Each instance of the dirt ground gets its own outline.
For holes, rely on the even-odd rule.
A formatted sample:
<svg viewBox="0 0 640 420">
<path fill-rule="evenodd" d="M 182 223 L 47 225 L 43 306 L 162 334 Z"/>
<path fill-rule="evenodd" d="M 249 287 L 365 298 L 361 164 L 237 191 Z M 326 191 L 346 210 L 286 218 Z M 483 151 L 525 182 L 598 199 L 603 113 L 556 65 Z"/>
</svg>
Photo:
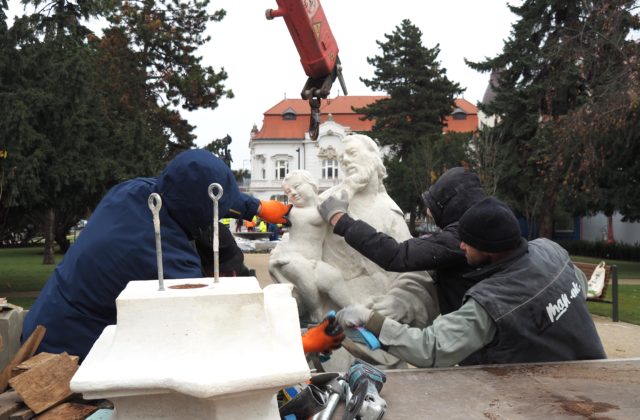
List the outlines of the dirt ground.
<svg viewBox="0 0 640 420">
<path fill-rule="evenodd" d="M 607 355 L 609 359 L 622 358 L 631 358 L 640 357 L 640 326 L 621 322 L 612 322 L 610 318 L 603 317 L 594 315 L 593 318 L 602 341 Z M 245 256 L 245 265 L 256 270 L 256 275 L 261 285 L 264 286 L 271 283 L 271 279 L 268 270 L 268 259 L 270 254 L 266 253 L 247 253 Z"/>
</svg>

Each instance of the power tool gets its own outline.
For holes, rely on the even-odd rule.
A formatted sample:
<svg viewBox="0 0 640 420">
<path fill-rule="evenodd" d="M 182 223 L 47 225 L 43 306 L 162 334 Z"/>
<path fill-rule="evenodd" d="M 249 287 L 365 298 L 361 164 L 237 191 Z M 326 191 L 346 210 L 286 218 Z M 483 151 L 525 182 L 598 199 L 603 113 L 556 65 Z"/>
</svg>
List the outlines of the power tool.
<svg viewBox="0 0 640 420">
<path fill-rule="evenodd" d="M 386 375 L 379 369 L 361 360 L 356 359 L 349 369 L 345 378 L 348 384 L 346 404 L 346 408 L 343 416 L 343 420 L 351 420 L 355 419 L 368 420 L 378 420 L 382 419 L 386 411 L 387 405 L 385 400 L 379 396 L 379 392 L 386 381 Z"/>
</svg>

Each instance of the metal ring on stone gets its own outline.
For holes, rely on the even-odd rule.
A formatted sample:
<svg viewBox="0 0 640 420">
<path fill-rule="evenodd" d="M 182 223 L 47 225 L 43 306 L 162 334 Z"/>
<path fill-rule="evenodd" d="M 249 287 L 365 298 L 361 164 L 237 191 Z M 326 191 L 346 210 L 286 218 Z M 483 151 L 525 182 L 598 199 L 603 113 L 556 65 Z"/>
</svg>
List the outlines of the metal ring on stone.
<svg viewBox="0 0 640 420">
<path fill-rule="evenodd" d="M 220 199 L 223 194 L 223 189 L 221 185 L 217 183 L 213 183 L 209 185 L 208 190 L 208 194 L 211 199 L 216 201 Z M 218 188 L 218 193 L 216 194 L 213 193 L 214 188 Z"/>
<path fill-rule="evenodd" d="M 148 205 L 151 211 L 154 212 L 159 212 L 162 206 L 162 200 L 159 194 L 155 193 L 151 193 L 148 199 Z"/>
</svg>

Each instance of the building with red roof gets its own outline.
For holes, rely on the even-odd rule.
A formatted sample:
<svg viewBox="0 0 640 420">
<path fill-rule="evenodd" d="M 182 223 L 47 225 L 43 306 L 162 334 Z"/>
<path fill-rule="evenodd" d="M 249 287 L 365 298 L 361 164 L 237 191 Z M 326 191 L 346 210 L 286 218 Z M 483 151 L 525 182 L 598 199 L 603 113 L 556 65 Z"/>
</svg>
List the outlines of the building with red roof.
<svg viewBox="0 0 640 420">
<path fill-rule="evenodd" d="M 320 133 L 316 142 L 310 139 L 308 133 L 310 117 L 310 108 L 307 100 L 299 99 L 284 99 L 265 112 L 262 128 L 253 127 L 249 145 L 251 152 L 251 179 L 249 191 L 260 199 L 276 198 L 285 201 L 286 197 L 282 190 L 282 180 L 289 171 L 299 169 L 307 170 L 318 182 L 320 192 L 338 183 L 341 179 L 338 160 L 342 140 L 346 135 L 356 132 L 365 133 L 371 131 L 374 121 L 360 119 L 363 115 L 355 113 L 353 109 L 362 108 L 376 101 L 384 99 L 388 96 L 340 96 L 322 100 L 320 108 L 321 118 Z M 444 132 L 474 132 L 478 126 L 478 109 L 468 101 L 456 98 L 452 114 L 447 118 Z"/>
</svg>

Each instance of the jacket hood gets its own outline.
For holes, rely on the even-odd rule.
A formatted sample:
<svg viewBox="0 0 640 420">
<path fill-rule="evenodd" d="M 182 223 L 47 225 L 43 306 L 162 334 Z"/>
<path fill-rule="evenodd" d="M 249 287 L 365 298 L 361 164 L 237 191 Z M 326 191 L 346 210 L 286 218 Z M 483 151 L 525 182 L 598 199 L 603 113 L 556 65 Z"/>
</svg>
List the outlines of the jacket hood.
<svg viewBox="0 0 640 420">
<path fill-rule="evenodd" d="M 485 197 L 485 193 L 478 176 L 462 167 L 456 167 L 448 170 L 422 195 L 423 200 L 430 210 L 435 222 L 441 229 L 452 223 L 457 222 L 466 210 Z"/>
<path fill-rule="evenodd" d="M 196 238 L 213 223 L 213 202 L 208 193 L 208 188 L 211 183 L 219 183 L 223 189 L 223 194 L 219 202 L 219 217 L 226 215 L 240 193 L 232 173 L 225 163 L 210 152 L 200 149 L 184 151 L 176 156 L 159 175 L 156 190 L 161 195 L 162 205 L 166 207 L 170 215 L 185 231 L 191 239 Z"/>
</svg>

